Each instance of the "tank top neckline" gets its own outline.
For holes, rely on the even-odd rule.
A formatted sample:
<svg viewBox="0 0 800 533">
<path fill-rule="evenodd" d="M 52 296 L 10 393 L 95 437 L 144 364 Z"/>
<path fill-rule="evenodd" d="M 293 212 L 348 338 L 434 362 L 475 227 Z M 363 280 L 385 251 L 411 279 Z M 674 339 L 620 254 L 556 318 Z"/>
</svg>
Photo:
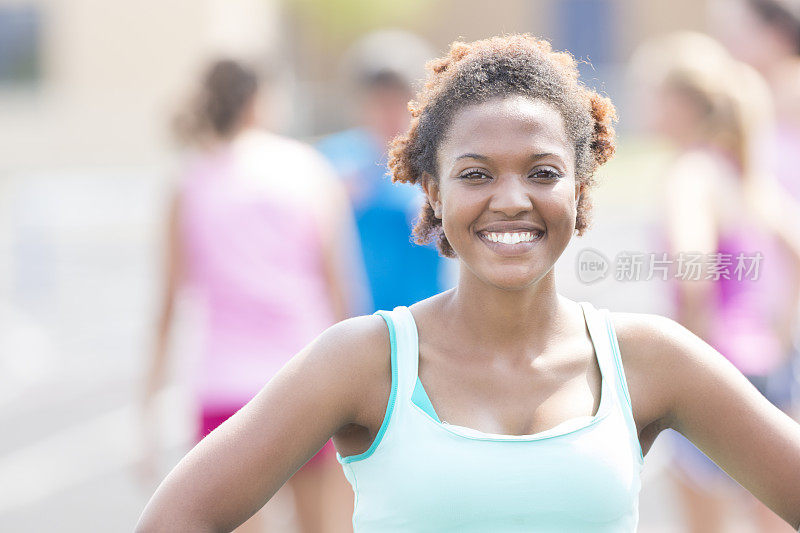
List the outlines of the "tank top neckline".
<svg viewBox="0 0 800 533">
<path fill-rule="evenodd" d="M 550 428 L 531 434 L 515 435 L 486 432 L 464 426 L 442 422 L 437 420 L 411 400 L 411 395 L 405 395 L 404 401 L 426 421 L 441 430 L 463 437 L 476 440 L 509 441 L 533 441 L 558 437 L 585 430 L 593 426 L 607 417 L 611 411 L 611 380 L 610 367 L 606 366 L 605 347 L 601 338 L 597 338 L 599 331 L 593 327 L 587 313 L 595 311 L 586 309 L 591 305 L 587 302 L 580 302 L 584 323 L 588 330 L 593 349 L 601 374 L 600 402 L 597 411 L 594 415 L 583 415 L 565 420 Z M 418 370 L 419 358 L 419 344 L 418 329 L 413 314 L 407 306 L 398 306 L 395 310 L 399 310 L 406 319 L 406 326 L 411 333 L 410 346 L 411 353 L 406 354 L 413 358 L 414 380 L 419 380 Z"/>
</svg>

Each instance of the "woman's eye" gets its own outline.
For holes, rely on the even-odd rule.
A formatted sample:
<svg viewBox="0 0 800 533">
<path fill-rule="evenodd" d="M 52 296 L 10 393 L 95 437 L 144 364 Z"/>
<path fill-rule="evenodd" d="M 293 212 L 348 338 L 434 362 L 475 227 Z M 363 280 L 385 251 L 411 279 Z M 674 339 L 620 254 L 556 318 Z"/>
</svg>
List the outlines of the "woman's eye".
<svg viewBox="0 0 800 533">
<path fill-rule="evenodd" d="M 476 171 L 467 171 L 469 172 L 462 173 L 459 177 L 466 180 L 475 181 L 487 178 L 488 176 L 482 172 Z"/>
<path fill-rule="evenodd" d="M 553 181 L 557 179 L 561 178 L 561 174 L 553 169 L 545 168 L 547 169 L 540 169 L 533 172 L 531 176 L 532 178 L 548 181 Z"/>
</svg>

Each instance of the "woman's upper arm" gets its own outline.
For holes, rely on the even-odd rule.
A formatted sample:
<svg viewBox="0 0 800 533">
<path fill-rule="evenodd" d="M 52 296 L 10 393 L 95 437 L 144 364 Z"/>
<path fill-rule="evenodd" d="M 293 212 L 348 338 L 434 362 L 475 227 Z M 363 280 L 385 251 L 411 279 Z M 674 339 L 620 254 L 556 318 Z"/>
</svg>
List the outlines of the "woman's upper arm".
<svg viewBox="0 0 800 533">
<path fill-rule="evenodd" d="M 382 357 L 388 350 L 388 332 L 381 316 L 371 315 L 348 319 L 329 328 L 291 359 L 264 387 L 254 399 L 192 449 L 164 480 L 145 509 L 139 524 L 139 531 L 230 531 L 252 515 L 308 460 L 313 456 L 338 429 L 358 420 L 364 405 L 364 395 L 375 375 L 389 374 L 389 357 Z"/>
<path fill-rule="evenodd" d="M 769 402 L 732 363 L 712 347 L 678 323 L 662 316 L 652 322 L 653 353 L 662 380 L 669 393 L 669 412 L 666 424 L 686 437 L 734 479 L 776 513 L 796 528 L 800 525 L 800 425 Z"/>
</svg>

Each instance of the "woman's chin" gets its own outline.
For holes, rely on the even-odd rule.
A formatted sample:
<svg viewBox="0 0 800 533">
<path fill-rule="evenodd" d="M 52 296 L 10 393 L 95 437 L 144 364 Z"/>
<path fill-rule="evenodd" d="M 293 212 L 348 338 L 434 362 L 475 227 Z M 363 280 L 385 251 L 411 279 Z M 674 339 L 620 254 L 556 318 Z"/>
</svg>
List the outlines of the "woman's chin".
<svg viewBox="0 0 800 533">
<path fill-rule="evenodd" d="M 495 270 L 494 272 L 490 272 L 484 277 L 484 281 L 488 284 L 499 289 L 509 291 L 516 291 L 528 289 L 543 277 L 543 274 L 539 271 L 528 270 L 515 272 L 513 271 L 504 272 Z"/>
</svg>

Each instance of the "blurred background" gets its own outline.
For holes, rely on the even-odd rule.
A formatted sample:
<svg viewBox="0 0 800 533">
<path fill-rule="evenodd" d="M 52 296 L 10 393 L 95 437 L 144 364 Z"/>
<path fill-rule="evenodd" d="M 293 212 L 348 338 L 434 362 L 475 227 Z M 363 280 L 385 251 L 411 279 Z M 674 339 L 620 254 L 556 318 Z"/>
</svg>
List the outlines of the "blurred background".
<svg viewBox="0 0 800 533">
<path fill-rule="evenodd" d="M 677 31 L 693 31 L 715 38 L 728 53 L 758 70 L 772 101 L 766 104 L 783 123 L 755 141 L 757 160 L 791 195 L 800 193 L 799 165 L 779 158 L 800 153 L 800 78 L 798 65 L 800 30 L 779 10 L 779 37 L 767 38 L 772 27 L 746 0 L 500 0 L 490 3 L 474 0 L 195 0 L 112 2 L 86 0 L 0 0 L 0 428 L 0 531 L 130 531 L 159 480 L 194 443 L 199 406 L 189 376 L 198 363 L 203 316 L 192 291 L 175 291 L 169 338 L 156 332 L 164 327 L 165 264 L 170 262 L 170 207 L 196 149 L 175 141 L 175 115 L 193 97 L 211 62 L 227 57 L 246 62 L 265 75 L 268 91 L 251 125 L 315 146 L 344 184 L 353 210 L 343 215 L 354 239 L 343 245 L 347 309 L 331 316 L 339 318 L 405 303 L 382 293 L 378 259 L 387 255 L 370 239 L 370 225 L 391 223 L 368 217 L 386 195 L 401 194 L 392 204 L 410 225 L 420 195 L 384 184 L 368 207 L 358 195 L 358 168 L 383 177 L 385 142 L 392 132 L 392 118 L 373 113 L 392 104 L 371 95 L 363 73 L 380 87 L 384 69 L 413 84 L 423 75 L 423 61 L 444 53 L 452 40 L 473 40 L 502 33 L 531 32 L 580 58 L 583 82 L 609 96 L 617 106 L 619 143 L 616 157 L 599 171 L 601 184 L 594 196 L 594 227 L 583 237 L 574 239 L 558 264 L 558 288 L 568 297 L 615 310 L 682 316 L 675 288 L 657 276 L 626 279 L 614 275 L 613 260 L 622 252 L 650 254 L 670 251 L 661 236 L 672 231 L 663 183 L 681 172 L 676 153 L 704 144 L 698 137 L 675 139 L 675 130 L 653 124 L 655 86 L 666 78 L 653 74 L 658 60 L 641 46 Z M 645 461 L 640 516 L 641 532 L 691 531 L 692 511 L 684 505 L 686 489 L 670 477 L 676 446 L 669 429 L 660 436 Z M 152 373 L 154 337 L 169 344 L 162 386 L 152 396 L 157 442 L 142 436 L 141 405 L 148 373 Z M 759 524 L 755 507 L 728 506 L 720 531 L 791 531 Z M 435 260 L 431 249 L 420 260 L 431 280 L 419 297 L 453 285 L 453 262 Z M 762 378 L 774 370 L 796 400 L 796 366 L 776 364 L 751 371 Z M 291 498 L 280 497 L 273 530 L 291 531 L 297 514 Z M 587 249 L 607 262 L 609 274 L 589 281 L 580 272 Z M 796 321 L 788 310 L 784 338 L 782 362 L 795 358 Z M 357 126 L 378 139 L 372 153 L 352 155 L 365 146 L 341 134 Z M 799 17 L 795 2 L 773 2 Z M 792 243 L 791 226 L 775 239 Z M 770 54 L 784 62 L 780 68 L 766 62 Z M 147 456 L 156 460 L 149 471 L 141 465 Z M 794 311 L 796 298 L 779 304 Z M 773 294 L 763 290 L 768 308 Z M 786 271 L 796 274 L 787 258 Z"/>
</svg>

